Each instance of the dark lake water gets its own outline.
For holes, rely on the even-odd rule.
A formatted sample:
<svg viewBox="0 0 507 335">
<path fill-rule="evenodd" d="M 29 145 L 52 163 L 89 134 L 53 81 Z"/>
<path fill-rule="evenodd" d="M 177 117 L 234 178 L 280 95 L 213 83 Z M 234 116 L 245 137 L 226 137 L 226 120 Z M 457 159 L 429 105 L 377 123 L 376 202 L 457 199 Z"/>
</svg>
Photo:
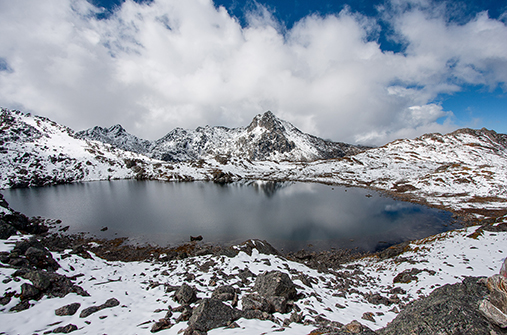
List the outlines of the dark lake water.
<svg viewBox="0 0 507 335">
<path fill-rule="evenodd" d="M 203 235 L 203 242 L 224 243 L 239 243 L 250 238 L 265 239 L 278 249 L 291 250 L 312 248 L 316 250 L 334 248 L 355 248 L 372 251 L 400 242 L 424 237 L 457 227 L 452 221 L 451 213 L 393 199 L 369 190 L 308 183 L 259 183 L 222 185 L 203 182 L 181 183 L 165 183 L 153 181 L 137 181 L 123 180 L 72 184 L 47 187 L 6 190 L 1 191 L 12 208 L 29 216 L 40 216 L 62 220 L 62 226 L 70 226 L 69 233 L 86 232 L 101 238 L 128 237 L 134 243 L 153 243 L 165 246 L 188 241 L 190 236 Z M 101 232 L 102 227 L 108 227 L 107 231 Z"/>
</svg>

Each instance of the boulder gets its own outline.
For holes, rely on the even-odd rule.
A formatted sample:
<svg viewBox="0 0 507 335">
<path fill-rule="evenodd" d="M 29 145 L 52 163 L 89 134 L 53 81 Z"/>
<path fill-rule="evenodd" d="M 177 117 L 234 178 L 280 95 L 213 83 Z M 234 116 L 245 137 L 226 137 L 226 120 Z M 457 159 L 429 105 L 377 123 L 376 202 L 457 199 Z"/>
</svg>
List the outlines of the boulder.
<svg viewBox="0 0 507 335">
<path fill-rule="evenodd" d="M 165 318 L 163 318 L 158 321 L 154 323 L 150 331 L 153 333 L 163 330 L 171 328 L 173 326 L 169 319 Z"/>
<path fill-rule="evenodd" d="M 226 301 L 233 300 L 237 293 L 235 288 L 231 286 L 220 286 L 215 289 L 212 294 L 211 298 L 223 301 Z"/>
<path fill-rule="evenodd" d="M 216 299 L 210 299 L 206 298 L 195 308 L 191 317 L 188 323 L 191 329 L 206 332 L 214 328 L 227 326 L 240 317 L 240 311 L 237 310 Z"/>
<path fill-rule="evenodd" d="M 24 300 L 28 300 L 32 299 L 37 300 L 41 297 L 41 293 L 39 289 L 38 289 L 33 285 L 25 283 L 24 282 L 21 286 L 21 299 Z"/>
<path fill-rule="evenodd" d="M 261 296 L 266 297 L 276 296 L 283 297 L 288 300 L 297 300 L 297 293 L 295 284 L 291 280 L 289 276 L 285 273 L 275 270 L 273 271 L 261 274 L 256 278 L 255 284 L 253 289 L 258 292 Z"/>
<path fill-rule="evenodd" d="M 489 291 L 489 296 L 480 302 L 479 311 L 492 323 L 502 328 L 507 328 L 507 278 L 502 275 L 502 269 L 499 275 L 495 275 L 488 278 L 486 282 L 486 285 Z"/>
<path fill-rule="evenodd" d="M 244 295 L 241 300 L 242 302 L 242 309 L 243 311 L 252 310 L 258 310 L 262 312 L 270 312 L 270 305 L 267 299 L 257 294 L 247 294 L 249 295 Z"/>
<path fill-rule="evenodd" d="M 63 316 L 74 315 L 80 307 L 82 305 L 79 303 L 73 303 L 61 307 L 55 310 L 55 315 L 59 316 Z"/>
<path fill-rule="evenodd" d="M 405 307 L 392 322 L 384 328 L 377 331 L 377 333 L 382 335 L 409 334 L 465 334 L 469 335 L 480 334 L 507 334 L 507 331 L 502 329 L 491 323 L 485 318 L 479 310 L 479 303 L 488 293 L 487 287 L 480 282 L 480 278 L 472 277 L 467 277 L 460 283 L 446 285 L 434 290 L 429 296 L 423 298 L 412 302 Z"/>
<path fill-rule="evenodd" d="M 51 332 L 54 333 L 70 333 L 76 330 L 78 330 L 78 328 L 77 326 L 72 324 L 68 324 L 68 325 L 56 328 Z"/>
<path fill-rule="evenodd" d="M 103 309 L 107 308 L 111 308 L 119 305 L 120 303 L 117 299 L 113 298 L 109 298 L 104 304 L 97 306 L 91 306 L 82 310 L 79 317 L 81 318 L 85 318 L 94 313 Z"/>
<path fill-rule="evenodd" d="M 4 221 L 0 219 L 0 239 L 7 239 L 11 236 L 16 234 L 17 230 L 11 225 Z"/>
<path fill-rule="evenodd" d="M 183 284 L 179 289 L 177 289 L 174 295 L 174 300 L 179 303 L 182 304 L 189 304 L 197 301 L 197 297 L 196 295 L 197 291 L 194 287 L 190 287 L 188 284 L 184 283 Z"/>
</svg>

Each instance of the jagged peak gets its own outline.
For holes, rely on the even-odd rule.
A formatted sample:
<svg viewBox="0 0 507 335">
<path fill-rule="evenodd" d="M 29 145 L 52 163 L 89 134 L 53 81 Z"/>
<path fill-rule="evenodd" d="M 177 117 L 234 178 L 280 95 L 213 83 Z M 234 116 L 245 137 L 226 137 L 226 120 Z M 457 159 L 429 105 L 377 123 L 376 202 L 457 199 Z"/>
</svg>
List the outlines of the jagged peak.
<svg viewBox="0 0 507 335">
<path fill-rule="evenodd" d="M 267 111 L 263 114 L 259 114 L 255 116 L 250 124 L 247 128 L 250 131 L 258 127 L 264 128 L 270 131 L 284 131 L 285 129 L 283 122 L 279 119 L 270 111 Z"/>
<path fill-rule="evenodd" d="M 127 131 L 119 124 L 117 124 L 112 126 L 107 129 L 107 132 L 112 133 L 116 135 L 122 135 L 127 134 Z"/>
</svg>

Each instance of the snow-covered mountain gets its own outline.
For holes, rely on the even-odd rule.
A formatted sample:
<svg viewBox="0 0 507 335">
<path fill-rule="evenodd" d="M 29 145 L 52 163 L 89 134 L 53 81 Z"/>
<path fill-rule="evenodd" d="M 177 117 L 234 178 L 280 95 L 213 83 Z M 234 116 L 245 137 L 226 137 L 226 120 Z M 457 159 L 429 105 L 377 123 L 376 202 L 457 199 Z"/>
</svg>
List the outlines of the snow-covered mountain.
<svg viewBox="0 0 507 335">
<path fill-rule="evenodd" d="M 156 159 L 173 162 L 190 161 L 202 159 L 209 159 L 217 156 L 242 158 L 254 161 L 313 161 L 322 159 L 337 158 L 355 154 L 368 148 L 343 143 L 328 141 L 302 132 L 291 124 L 276 117 L 271 111 L 256 115 L 248 127 L 232 128 L 216 126 L 199 127 L 194 130 L 187 130 L 180 128 L 176 128 L 160 139 L 152 142 L 140 139 L 128 133 L 119 125 L 107 128 L 96 127 L 76 133 L 81 138 L 91 139 L 108 143 L 122 149 L 144 154 Z"/>
<path fill-rule="evenodd" d="M 129 133 L 119 124 L 106 128 L 98 126 L 82 131 L 75 133 L 78 138 L 94 140 L 109 144 L 124 150 L 145 154 L 149 152 L 152 146 L 152 141 L 140 139 L 139 138 Z"/>
<path fill-rule="evenodd" d="M 98 141 L 83 140 L 76 137 L 74 131 L 67 127 L 58 124 L 44 117 L 34 116 L 17 111 L 0 109 L 0 188 L 40 186 L 81 181 L 136 178 L 141 179 L 183 180 L 206 179 L 206 175 L 202 175 L 196 172 L 192 177 L 184 174 L 188 169 L 195 170 L 184 166 L 176 170 L 173 166 L 130 151 L 126 151 Z"/>
</svg>

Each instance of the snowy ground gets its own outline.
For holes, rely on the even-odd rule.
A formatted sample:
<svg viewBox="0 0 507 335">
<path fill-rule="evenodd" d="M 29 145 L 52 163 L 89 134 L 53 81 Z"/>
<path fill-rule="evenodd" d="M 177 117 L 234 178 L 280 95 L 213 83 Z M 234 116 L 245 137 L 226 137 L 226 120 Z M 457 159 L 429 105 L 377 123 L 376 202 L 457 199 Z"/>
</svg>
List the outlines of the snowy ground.
<svg viewBox="0 0 507 335">
<path fill-rule="evenodd" d="M 441 285 L 458 282 L 465 276 L 490 276 L 498 272 L 503 260 L 507 255 L 507 232 L 484 232 L 472 237 L 466 237 L 476 231 L 477 226 L 448 232 L 411 243 L 406 252 L 392 259 L 380 260 L 374 256 L 344 265 L 341 269 L 324 273 L 320 273 L 302 264 L 288 261 L 279 256 L 259 254 L 255 248 L 251 256 L 241 251 L 235 258 L 208 255 L 172 261 L 110 262 L 99 258 L 85 259 L 67 252 L 52 254 L 61 266 L 58 272 L 69 277 L 78 275 L 76 283 L 90 293 L 91 297 L 83 297 L 72 293 L 62 298 L 43 298 L 38 301 L 31 301 L 32 307 L 19 313 L 8 311 L 20 301 L 14 297 L 6 306 L 0 306 L 0 334 L 41 334 L 68 324 L 75 324 L 79 329 L 74 334 L 148 334 L 154 322 L 165 316 L 168 306 L 177 307 L 177 303 L 171 297 L 173 293 L 165 293 L 164 285 L 179 286 L 184 282 L 199 289 L 198 297 L 209 297 L 215 287 L 226 284 L 232 284 L 241 290 L 239 308 L 241 308 L 241 295 L 249 293 L 253 285 L 253 277 L 247 285 L 237 275 L 240 270 L 247 269 L 256 274 L 275 269 L 288 273 L 305 297 L 295 302 L 305 316 L 306 325 L 293 323 L 284 327 L 282 322 L 291 315 L 275 313 L 277 322 L 241 319 L 237 321 L 239 328 L 227 329 L 221 328 L 212 330 L 208 334 L 308 334 L 317 326 L 307 323 L 320 317 L 345 324 L 355 319 L 372 329 L 381 328 L 393 319 L 404 304 L 425 295 Z M 25 280 L 15 281 L 11 279 L 12 268 L 0 267 L 0 294 L 7 292 L 21 292 L 20 287 Z M 89 306 L 101 304 L 113 297 L 121 301 L 119 306 L 104 309 L 85 318 L 79 318 L 80 311 Z M 77 301 L 82 305 L 74 316 L 55 316 L 55 309 Z M 408 283 L 393 283 L 394 276 L 406 270 L 412 270 L 418 279 Z M 159 333 L 163 334 L 176 334 L 186 327 L 186 322 L 181 322 Z M 0 251 L 9 251 L 19 236 L 0 241 Z M 392 299 L 389 305 L 369 303 L 366 298 L 375 294 L 379 298 Z M 373 312 L 374 322 L 362 319 L 364 312 Z M 172 323 L 180 314 L 174 313 Z"/>
</svg>

